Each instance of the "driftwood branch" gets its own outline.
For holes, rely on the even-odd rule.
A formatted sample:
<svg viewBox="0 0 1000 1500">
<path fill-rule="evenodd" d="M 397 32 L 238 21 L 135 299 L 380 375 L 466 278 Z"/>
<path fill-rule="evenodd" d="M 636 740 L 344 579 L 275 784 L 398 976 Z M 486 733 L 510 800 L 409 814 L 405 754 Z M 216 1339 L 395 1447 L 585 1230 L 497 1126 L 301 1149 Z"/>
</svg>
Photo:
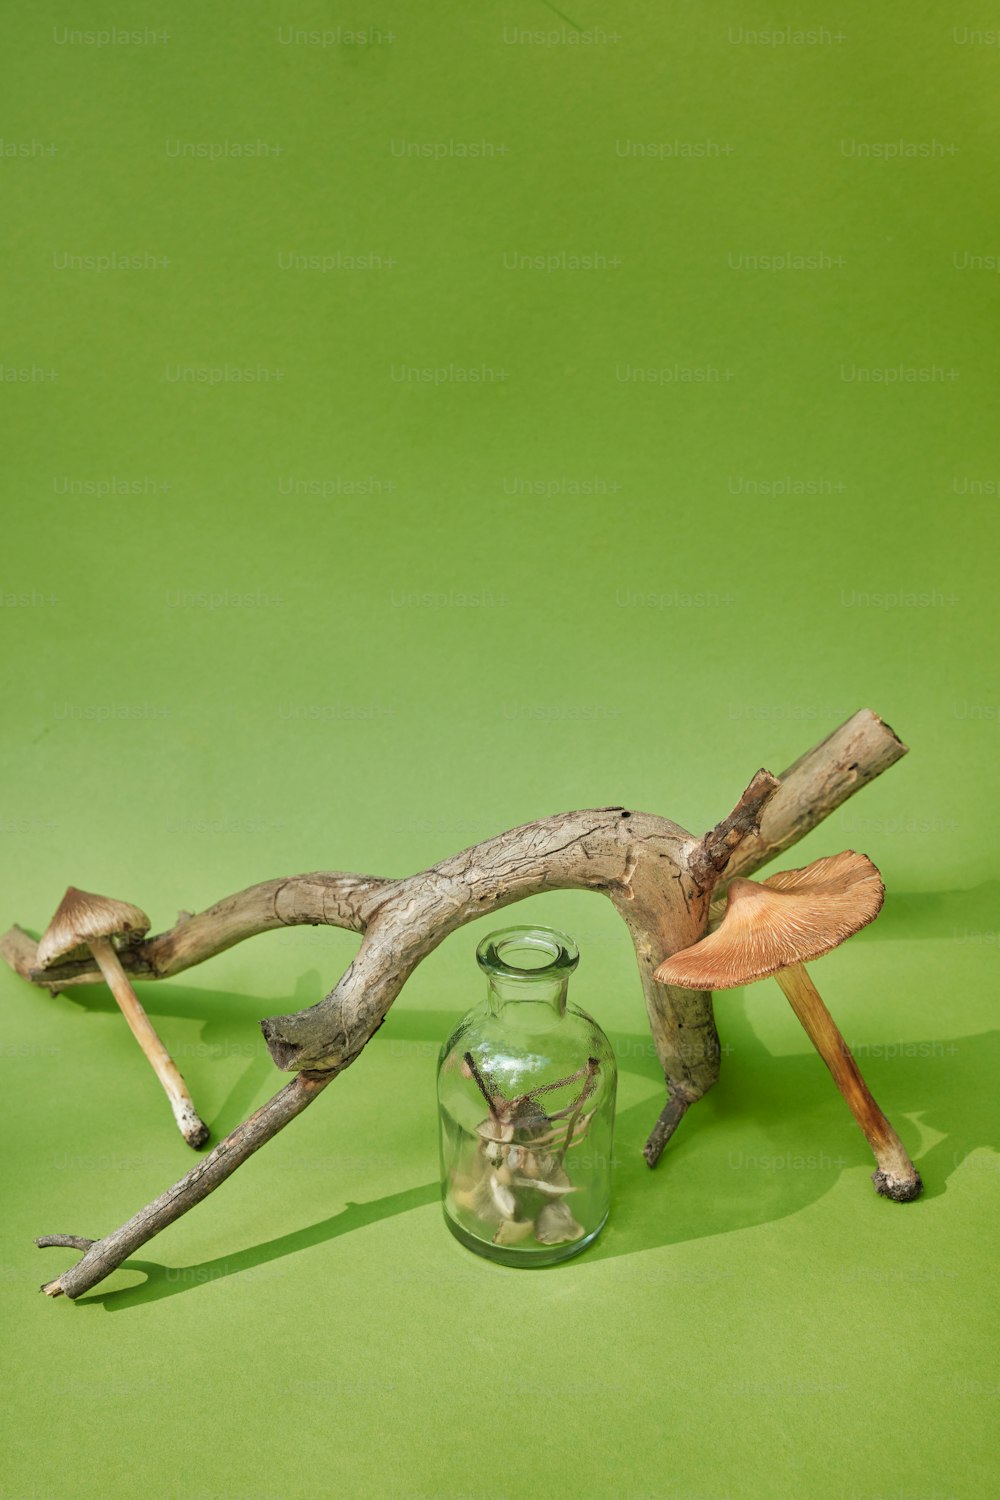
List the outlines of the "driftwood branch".
<svg viewBox="0 0 1000 1500">
<path fill-rule="evenodd" d="M 758 833 L 749 835 L 733 853 L 716 894 L 735 876 L 749 876 L 797 842 L 854 794 L 905 755 L 907 748 L 888 725 L 870 710 L 861 710 L 800 758 L 780 776 L 780 791 L 763 810 Z"/>
<path fill-rule="evenodd" d="M 104 1239 L 93 1241 L 80 1237 L 61 1235 L 46 1236 L 35 1240 L 39 1247 L 62 1245 L 84 1250 L 83 1256 L 73 1267 L 41 1288 L 48 1295 L 75 1298 L 106 1277 L 143 1244 L 206 1197 L 260 1147 L 306 1107 L 336 1075 L 332 1073 L 319 1077 L 301 1073 L 237 1128 L 172 1187 Z"/>
<path fill-rule="evenodd" d="M 746 839 L 759 833 L 763 812 L 780 788 L 780 780 L 762 768 L 755 776 L 730 814 L 704 836 L 697 862 L 707 883 L 714 885 L 731 860 L 735 852 Z"/>
<path fill-rule="evenodd" d="M 183 914 L 171 930 L 119 949 L 119 957 L 126 972 L 140 980 L 166 978 L 198 964 L 259 933 L 294 925 L 329 925 L 361 933 L 364 928 L 360 905 L 377 890 L 393 883 L 373 877 L 331 872 L 320 872 L 266 881 L 224 899 L 197 915 Z M 0 954 L 13 969 L 36 985 L 57 992 L 69 986 L 104 982 L 96 960 L 89 956 L 73 962 L 56 964 L 43 970 L 35 966 L 36 941 L 16 925 L 0 939 Z"/>
<path fill-rule="evenodd" d="M 876 715 L 863 710 L 778 777 L 759 771 L 730 814 L 699 840 L 666 819 L 617 806 L 569 813 L 513 829 L 463 852 L 418 875 L 400 880 L 321 872 L 267 882 L 225 899 L 198 916 L 183 915 L 173 929 L 121 951 L 122 966 L 137 978 L 155 979 L 181 971 L 258 932 L 305 923 L 345 927 L 362 935 L 358 955 L 330 994 L 307 1010 L 261 1021 L 276 1065 L 299 1075 L 168 1191 L 113 1234 L 89 1245 L 79 1263 L 43 1289 L 52 1295 L 78 1296 L 104 1278 L 134 1250 L 203 1198 L 302 1109 L 364 1050 L 415 966 L 449 934 L 467 922 L 547 889 L 591 889 L 609 897 L 632 936 L 652 1033 L 667 1085 L 668 1100 L 644 1150 L 651 1166 L 685 1112 L 718 1079 L 719 1049 L 709 994 L 660 985 L 652 973 L 667 956 L 698 941 L 707 928 L 710 903 L 724 877 L 750 873 L 805 835 L 855 791 L 905 754 L 905 747 Z M 0 940 L 0 953 L 24 978 L 51 990 L 100 978 L 90 961 L 38 970 L 32 938 L 16 927 Z"/>
</svg>

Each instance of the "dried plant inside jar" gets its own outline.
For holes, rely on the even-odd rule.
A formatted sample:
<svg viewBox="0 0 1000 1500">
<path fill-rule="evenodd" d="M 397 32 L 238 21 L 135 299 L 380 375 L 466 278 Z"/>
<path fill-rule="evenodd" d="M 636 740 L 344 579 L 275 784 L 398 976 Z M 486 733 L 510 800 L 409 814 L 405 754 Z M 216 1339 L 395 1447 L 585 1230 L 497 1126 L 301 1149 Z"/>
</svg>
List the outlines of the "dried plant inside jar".
<svg viewBox="0 0 1000 1500">
<path fill-rule="evenodd" d="M 597 1085 L 601 1065 L 595 1057 L 573 1074 L 508 1100 L 483 1075 L 469 1051 L 463 1056 L 467 1075 L 474 1078 L 489 1108 L 489 1115 L 476 1127 L 476 1141 L 460 1164 L 451 1167 L 449 1192 L 456 1207 L 478 1217 L 495 1245 L 520 1245 L 532 1238 L 542 1245 L 557 1245 L 581 1239 L 586 1231 L 572 1213 L 571 1197 L 576 1192 L 569 1169 L 572 1165 L 571 1149 L 585 1142 L 592 1115 L 584 1110 Z M 571 1104 L 548 1115 L 538 1098 L 578 1082 L 581 1089 Z"/>
</svg>

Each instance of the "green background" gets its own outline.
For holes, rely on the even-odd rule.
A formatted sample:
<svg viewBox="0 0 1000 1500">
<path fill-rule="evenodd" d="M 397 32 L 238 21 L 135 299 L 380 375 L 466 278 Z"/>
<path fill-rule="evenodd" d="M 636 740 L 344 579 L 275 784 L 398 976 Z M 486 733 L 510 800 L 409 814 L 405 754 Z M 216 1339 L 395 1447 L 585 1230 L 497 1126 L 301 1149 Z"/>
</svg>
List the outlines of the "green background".
<svg viewBox="0 0 1000 1500">
<path fill-rule="evenodd" d="M 68 1257 L 31 1246 L 36 1233 L 105 1234 L 192 1165 L 155 1082 L 103 988 L 51 998 L 0 973 L 4 1102 L 2 1294 L 7 1354 L 3 1500 L 107 1496 L 288 1500 L 336 1493 L 458 1500 L 609 1495 L 639 1500 L 976 1500 L 997 1490 L 991 1456 L 1000 1383 L 990 1305 L 998 1191 L 997 867 L 997 143 L 995 7 L 877 6 L 618 4 L 612 15 L 540 4 L 201 7 L 188 2 L 139 10 L 40 4 L 9 15 L 2 119 L 5 495 L 0 575 L 4 686 L 0 919 L 42 929 L 68 881 L 140 902 L 158 928 L 258 879 L 324 867 L 404 875 L 504 827 L 571 807 L 626 803 L 700 831 L 724 815 L 759 764 L 778 771 L 863 704 L 888 718 L 912 754 L 810 836 L 786 865 L 853 845 L 878 861 L 890 892 L 882 919 L 819 971 L 826 998 L 927 1181 L 923 1199 L 901 1208 L 873 1195 L 867 1147 L 774 984 L 719 997 L 724 1078 L 685 1120 L 654 1175 L 638 1153 L 663 1098 L 627 936 L 610 907 L 584 894 L 553 894 L 517 911 L 570 929 L 583 949 L 574 995 L 613 1035 L 621 1069 L 616 1198 L 608 1230 L 580 1260 L 535 1276 L 478 1262 L 447 1235 L 437 1206 L 434 1056 L 452 1021 L 479 998 L 474 924 L 425 961 L 358 1065 L 215 1196 L 75 1306 L 36 1294 Z M 141 995 L 218 1138 L 280 1086 L 256 1020 L 320 998 L 351 959 L 355 938 L 307 928 L 262 937 Z M 116 23 L 142 39 L 105 45 L 78 33 Z M 814 257 L 766 271 L 746 256 Z"/>
</svg>

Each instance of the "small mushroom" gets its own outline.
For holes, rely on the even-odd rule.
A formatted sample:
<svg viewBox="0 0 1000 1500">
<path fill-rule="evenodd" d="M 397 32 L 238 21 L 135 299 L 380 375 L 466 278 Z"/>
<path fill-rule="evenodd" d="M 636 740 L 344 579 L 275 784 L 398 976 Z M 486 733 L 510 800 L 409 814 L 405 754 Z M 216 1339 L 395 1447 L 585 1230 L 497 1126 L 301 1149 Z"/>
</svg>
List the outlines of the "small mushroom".
<svg viewBox="0 0 1000 1500">
<path fill-rule="evenodd" d="M 781 872 L 760 883 L 737 877 L 730 882 L 725 913 L 719 927 L 699 942 L 667 959 L 654 973 L 658 982 L 699 990 L 724 990 L 774 975 L 808 1035 L 822 1057 L 873 1150 L 878 1168 L 872 1179 L 879 1194 L 902 1202 L 918 1197 L 923 1184 L 900 1139 L 871 1094 L 846 1043 L 804 967 L 804 963 L 825 954 L 876 918 L 884 900 L 884 888 L 877 867 L 863 854 L 847 851 L 820 859 L 803 868 Z"/>
<path fill-rule="evenodd" d="M 448 1172 L 448 1188 L 452 1196 L 464 1207 L 471 1207 L 474 1194 L 482 1182 L 482 1174 L 453 1168 Z"/>
<path fill-rule="evenodd" d="M 144 935 L 151 925 L 148 916 L 133 904 L 79 890 L 70 886 L 36 949 L 39 968 L 49 968 L 58 960 L 84 956 L 87 950 L 92 954 L 138 1042 L 157 1075 L 169 1099 L 177 1125 L 189 1145 L 196 1149 L 206 1141 L 210 1132 L 197 1113 L 182 1076 L 153 1027 L 120 962 L 113 939 Z"/>
<path fill-rule="evenodd" d="M 548 1176 L 557 1164 L 555 1155 L 550 1151 L 543 1149 L 523 1150 L 520 1160 L 520 1171 L 527 1177 L 534 1179 L 542 1178 Z"/>
<path fill-rule="evenodd" d="M 451 1198 L 456 1207 L 472 1215 L 485 1225 L 497 1226 L 503 1218 L 513 1218 L 516 1212 L 516 1204 L 510 1191 L 497 1184 L 499 1196 L 495 1190 L 495 1179 L 491 1173 L 478 1179 L 472 1186 L 459 1185 L 454 1181 L 451 1191 Z"/>
<path fill-rule="evenodd" d="M 481 1122 L 476 1128 L 480 1152 L 493 1167 L 499 1168 L 507 1161 L 508 1143 L 513 1138 L 513 1126 L 497 1118 L 491 1117 Z"/>
<path fill-rule="evenodd" d="M 523 1190 L 533 1190 L 542 1194 L 544 1198 L 557 1199 L 569 1193 L 578 1191 L 577 1187 L 568 1182 L 561 1184 L 554 1183 L 541 1179 L 514 1177 L 513 1182 L 514 1186 Z"/>
<path fill-rule="evenodd" d="M 567 1174 L 561 1167 L 556 1167 L 551 1175 L 545 1178 L 539 1178 L 533 1181 L 532 1186 L 548 1197 L 558 1198 L 577 1190 Z"/>
<path fill-rule="evenodd" d="M 514 1218 L 517 1211 L 517 1201 L 510 1187 L 502 1182 L 497 1173 L 493 1173 L 490 1178 L 490 1191 L 493 1202 L 501 1214 L 508 1218 Z"/>
<path fill-rule="evenodd" d="M 519 1244 L 531 1236 L 535 1228 L 534 1222 L 530 1219 L 517 1221 L 510 1219 L 503 1219 L 498 1227 L 493 1237 L 493 1243 L 502 1246 L 510 1246 Z"/>
<path fill-rule="evenodd" d="M 539 1192 L 550 1198 L 558 1198 L 577 1190 L 562 1167 L 554 1163 L 547 1177 L 521 1175 L 513 1174 L 512 1181 L 514 1186 Z"/>
<path fill-rule="evenodd" d="M 566 1204 L 560 1200 L 545 1204 L 538 1216 L 535 1231 L 536 1237 L 540 1243 L 551 1245 L 567 1242 L 580 1238 L 584 1233 L 584 1228 L 577 1222 Z"/>
</svg>

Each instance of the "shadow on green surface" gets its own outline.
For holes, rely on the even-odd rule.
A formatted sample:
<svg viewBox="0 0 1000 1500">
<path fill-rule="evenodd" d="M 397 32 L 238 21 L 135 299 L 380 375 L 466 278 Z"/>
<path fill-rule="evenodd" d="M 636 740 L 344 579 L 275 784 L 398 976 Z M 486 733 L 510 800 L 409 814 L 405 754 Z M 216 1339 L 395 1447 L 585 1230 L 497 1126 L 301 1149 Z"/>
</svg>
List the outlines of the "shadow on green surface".
<svg viewBox="0 0 1000 1500">
<path fill-rule="evenodd" d="M 867 941 L 933 939 L 996 946 L 1000 912 L 1000 880 L 991 880 L 965 890 L 918 892 L 887 892 L 884 906 L 877 921 L 858 936 Z"/>
<path fill-rule="evenodd" d="M 210 1145 L 230 1132 L 260 1103 L 265 1084 L 270 1080 L 276 1092 L 288 1078 L 275 1067 L 259 1027 L 262 1015 L 305 1008 L 325 993 L 319 971 L 311 970 L 301 975 L 287 997 L 270 1003 L 242 994 L 214 990 L 186 989 L 171 982 L 136 982 L 135 991 L 149 1017 L 202 1022 L 197 1043 L 178 1049 L 167 1042 L 196 1100 L 199 1096 L 198 1081 L 222 1062 L 232 1059 L 249 1059 L 224 1100 L 206 1120 L 211 1130 Z M 85 986 L 65 990 L 53 1003 L 71 1002 L 77 1009 L 95 1013 L 117 1013 L 118 1006 L 106 986 Z M 137 1056 L 136 1066 L 144 1066 Z"/>
<path fill-rule="evenodd" d="M 686 1116 L 653 1174 L 641 1158 L 641 1146 L 660 1106 L 657 1094 L 620 1111 L 617 1118 L 615 1204 L 607 1229 L 580 1259 L 584 1264 L 762 1225 L 801 1212 L 830 1191 L 847 1168 L 865 1168 L 855 1191 L 875 1197 L 867 1178 L 874 1165 L 867 1146 L 819 1058 L 811 1051 L 776 1058 L 759 1039 L 747 1018 L 739 990 L 730 992 L 716 1004 L 725 1055 L 721 1083 Z M 858 1048 L 859 1061 L 874 1093 L 907 1142 L 925 1180 L 924 1197 L 907 1206 L 877 1200 L 878 1210 L 890 1214 L 921 1213 L 921 1205 L 945 1192 L 950 1174 L 977 1147 L 1000 1147 L 1000 1114 L 994 1081 L 1000 1070 L 1000 1031 L 928 1042 L 881 1044 Z M 176 1268 L 132 1258 L 120 1269 L 145 1273 L 144 1284 L 81 1298 L 78 1306 L 98 1304 L 110 1312 L 138 1306 L 274 1262 L 361 1228 L 437 1202 L 439 1190 L 436 1180 L 362 1203 L 348 1203 L 340 1212 L 263 1244 L 190 1267 Z M 400 1006 L 369 1045 L 392 1048 L 404 1060 L 408 1044 L 420 1049 L 421 1056 L 448 1032 L 455 1018 L 451 1011 L 408 1011 Z M 610 1032 L 621 1071 L 663 1085 L 649 1034 Z M 188 1000 L 174 993 L 168 998 L 172 1013 Z M 943 1138 L 922 1148 L 925 1127 L 931 1137 L 943 1131 Z M 245 1074 L 226 1104 L 250 1081 Z"/>
<path fill-rule="evenodd" d="M 745 1015 L 739 990 L 716 1000 L 725 1056 L 721 1083 L 685 1118 L 654 1174 L 645 1166 L 640 1149 L 659 1105 L 655 1097 L 617 1113 L 615 1202 L 608 1228 L 580 1260 L 590 1262 L 763 1224 L 797 1213 L 828 1193 L 846 1168 L 872 1168 L 870 1153 L 819 1059 L 812 1052 L 774 1058 L 757 1037 Z M 1000 1071 L 1000 1031 L 974 1036 L 858 1049 L 860 1063 L 873 1091 L 907 1142 L 925 1180 L 925 1195 L 912 1206 L 883 1205 L 886 1212 L 920 1212 L 920 1205 L 944 1193 L 951 1173 L 976 1147 L 1000 1147 L 1000 1122 L 992 1083 Z M 202 1022 L 199 1045 L 210 1068 L 215 1058 L 236 1054 L 250 1059 L 211 1121 L 214 1139 L 232 1129 L 254 1107 L 270 1074 L 280 1081 L 259 1033 L 260 1014 L 306 1006 L 325 993 L 324 978 L 314 970 L 300 977 L 289 1001 L 263 1002 L 247 995 L 181 988 L 170 982 L 137 986 L 150 1015 Z M 141 1285 L 80 1298 L 79 1306 L 98 1304 L 111 1312 L 151 1302 L 236 1274 L 246 1273 L 370 1224 L 437 1202 L 437 1181 L 362 1203 L 349 1203 L 338 1213 L 261 1245 L 193 1266 L 176 1268 L 132 1258 L 121 1268 L 146 1274 Z M 1000 881 L 990 881 L 969 890 L 890 895 L 880 919 L 861 940 L 931 938 L 974 942 L 994 933 L 1000 904 Z M 409 1011 L 399 1006 L 370 1045 L 399 1049 L 440 1042 L 456 1019 L 452 1011 Z M 650 1035 L 611 1032 L 621 1071 L 663 1085 Z M 114 1011 L 116 1003 L 102 986 L 67 991 L 63 997 L 87 1011 Z M 921 1151 L 922 1128 L 943 1138 Z"/>
<path fill-rule="evenodd" d="M 110 1312 L 157 1301 L 236 1274 L 246 1273 L 368 1225 L 439 1201 L 439 1185 L 436 1181 L 363 1203 L 347 1203 L 340 1212 L 304 1228 L 223 1257 L 185 1267 L 168 1267 L 159 1263 L 131 1258 L 122 1265 L 121 1270 L 144 1273 L 147 1281 L 134 1286 L 79 1298 L 78 1306 L 101 1305 Z"/>
</svg>

